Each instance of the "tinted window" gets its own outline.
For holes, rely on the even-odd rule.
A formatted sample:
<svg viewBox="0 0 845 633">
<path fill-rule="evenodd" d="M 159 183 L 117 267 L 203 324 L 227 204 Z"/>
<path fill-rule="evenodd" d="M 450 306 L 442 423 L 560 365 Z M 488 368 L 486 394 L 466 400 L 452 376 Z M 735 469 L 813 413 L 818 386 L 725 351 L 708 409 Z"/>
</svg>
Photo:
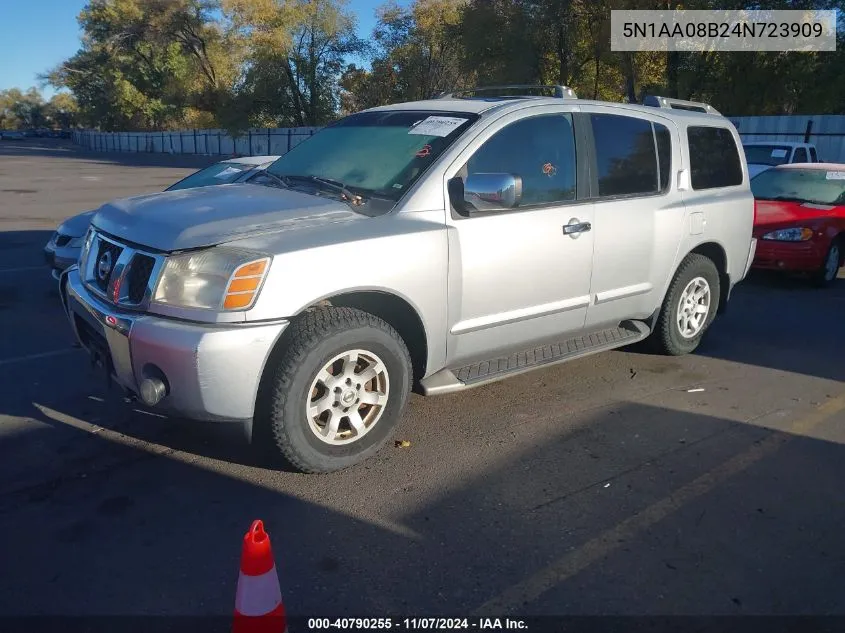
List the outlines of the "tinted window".
<svg viewBox="0 0 845 633">
<path fill-rule="evenodd" d="M 478 117 L 474 114 L 444 111 L 385 110 L 356 113 L 322 129 L 311 137 L 295 146 L 267 169 L 269 173 L 280 176 L 314 176 L 343 183 L 354 192 L 398 201 L 404 194 L 454 141 L 462 135 Z"/>
<path fill-rule="evenodd" d="M 742 183 L 743 177 L 741 163 L 737 148 L 731 133 L 728 129 L 715 127 L 689 127 L 687 132 L 691 167 L 691 183 L 694 190 L 734 186 Z"/>
<path fill-rule="evenodd" d="M 809 148 L 810 158 L 810 162 L 818 162 L 818 158 L 817 155 L 816 150 L 813 146 Z"/>
<path fill-rule="evenodd" d="M 754 164 L 774 166 L 786 163 L 789 161 L 791 150 L 790 146 L 774 145 L 747 145 L 743 147 L 748 164 Z"/>
<path fill-rule="evenodd" d="M 595 114 L 591 118 L 595 142 L 599 197 L 656 193 L 658 189 L 658 165 L 655 146 L 655 141 L 651 122 L 626 116 Z"/>
<path fill-rule="evenodd" d="M 805 148 L 796 148 L 792 162 L 795 163 L 806 163 L 808 159 L 807 157 L 807 153 Z"/>
<path fill-rule="evenodd" d="M 511 173 L 521 177 L 523 186 L 522 206 L 575 200 L 576 170 L 574 134 L 571 117 L 566 114 L 531 117 L 514 123 L 502 129 L 484 143 L 467 163 L 466 168 L 467 174 L 478 173 Z"/>
<path fill-rule="evenodd" d="M 655 123 L 654 130 L 656 137 L 660 183 L 660 192 L 668 191 L 671 171 L 671 137 L 668 128 L 661 124 Z"/>
</svg>

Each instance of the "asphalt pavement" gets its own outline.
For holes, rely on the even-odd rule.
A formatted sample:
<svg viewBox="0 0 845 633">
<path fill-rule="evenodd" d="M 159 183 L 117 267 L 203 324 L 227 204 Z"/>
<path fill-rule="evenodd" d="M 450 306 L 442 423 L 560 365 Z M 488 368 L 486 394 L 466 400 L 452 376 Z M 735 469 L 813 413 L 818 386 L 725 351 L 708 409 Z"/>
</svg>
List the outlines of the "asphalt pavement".
<svg viewBox="0 0 845 633">
<path fill-rule="evenodd" d="M 845 614 L 842 483 L 845 479 L 845 278 L 826 291 L 810 288 L 802 281 L 755 275 L 738 286 L 728 313 L 716 321 L 697 354 L 675 359 L 617 350 L 454 395 L 412 399 L 396 438 L 411 446 L 388 446 L 374 459 L 343 472 L 316 476 L 276 471 L 260 463 L 235 428 L 152 416 L 105 389 L 74 344 L 41 250 L 59 221 L 114 197 L 159 190 L 217 158 L 85 153 L 62 141 L 0 142 L 0 572 L 0 615 L 229 615 L 233 608 L 241 538 L 253 519 L 262 518 L 271 536 L 288 613 L 306 616 L 632 615 Z"/>
</svg>

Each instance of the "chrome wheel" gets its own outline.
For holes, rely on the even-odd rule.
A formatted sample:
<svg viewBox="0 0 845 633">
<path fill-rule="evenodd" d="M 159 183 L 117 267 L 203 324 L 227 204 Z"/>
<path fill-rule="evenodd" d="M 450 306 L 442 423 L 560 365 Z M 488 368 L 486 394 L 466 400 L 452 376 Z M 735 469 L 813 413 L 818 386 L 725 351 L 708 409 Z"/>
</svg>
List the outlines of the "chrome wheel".
<svg viewBox="0 0 845 633">
<path fill-rule="evenodd" d="M 711 304 L 711 287 L 705 278 L 699 276 L 691 280 L 686 286 L 681 294 L 676 315 L 676 320 L 680 335 L 687 339 L 693 338 L 701 332 L 707 322 Z"/>
<path fill-rule="evenodd" d="M 831 246 L 825 263 L 825 275 L 824 277 L 825 281 L 831 281 L 837 277 L 840 263 L 840 253 L 838 244 L 834 242 Z"/>
<path fill-rule="evenodd" d="M 323 366 L 311 384 L 309 401 L 306 405 L 306 413 L 311 431 L 323 442 L 333 445 L 347 444 L 359 440 L 375 426 L 384 412 L 389 396 L 389 376 L 384 362 L 372 352 L 357 349 L 338 354 Z"/>
</svg>

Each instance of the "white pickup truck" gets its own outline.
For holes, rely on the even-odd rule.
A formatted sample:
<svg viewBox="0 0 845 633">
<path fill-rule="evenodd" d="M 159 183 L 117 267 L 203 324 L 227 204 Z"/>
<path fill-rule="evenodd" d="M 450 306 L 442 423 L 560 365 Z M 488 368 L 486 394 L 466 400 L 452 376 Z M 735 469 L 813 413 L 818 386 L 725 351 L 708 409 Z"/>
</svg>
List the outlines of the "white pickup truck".
<svg viewBox="0 0 845 633">
<path fill-rule="evenodd" d="M 749 174 L 752 178 L 761 172 L 778 165 L 796 163 L 819 163 L 816 147 L 812 144 L 796 142 L 748 141 L 743 143 L 743 147 L 748 166 Z"/>
</svg>

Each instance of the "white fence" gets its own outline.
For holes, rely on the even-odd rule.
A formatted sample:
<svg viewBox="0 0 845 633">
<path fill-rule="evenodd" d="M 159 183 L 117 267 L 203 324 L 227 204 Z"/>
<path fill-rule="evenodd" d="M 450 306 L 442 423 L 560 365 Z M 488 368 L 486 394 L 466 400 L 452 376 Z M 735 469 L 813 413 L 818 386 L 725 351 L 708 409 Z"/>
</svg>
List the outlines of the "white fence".
<svg viewBox="0 0 845 633">
<path fill-rule="evenodd" d="M 785 115 L 776 116 L 729 117 L 736 127 L 743 141 L 780 141 L 807 142 L 815 144 L 820 161 L 845 163 L 845 115 Z"/>
<path fill-rule="evenodd" d="M 186 130 L 166 132 L 103 132 L 78 130 L 73 132 L 72 141 L 92 151 L 113 152 L 138 152 L 221 156 L 244 155 L 283 155 L 293 147 L 311 136 L 320 128 L 316 127 L 297 127 L 299 128 L 253 129 L 236 138 L 231 137 L 225 130 L 211 129 Z"/>
<path fill-rule="evenodd" d="M 74 131 L 73 142 L 94 151 L 115 152 L 143 152 L 223 156 L 242 155 L 282 155 L 317 131 L 320 127 L 253 129 L 234 139 L 223 130 L 210 129 L 163 132 L 126 132 L 114 133 L 90 131 Z M 820 160 L 832 162 L 845 162 L 845 115 L 786 115 L 778 116 L 730 117 L 744 141 L 806 141 L 816 145 Z"/>
</svg>

